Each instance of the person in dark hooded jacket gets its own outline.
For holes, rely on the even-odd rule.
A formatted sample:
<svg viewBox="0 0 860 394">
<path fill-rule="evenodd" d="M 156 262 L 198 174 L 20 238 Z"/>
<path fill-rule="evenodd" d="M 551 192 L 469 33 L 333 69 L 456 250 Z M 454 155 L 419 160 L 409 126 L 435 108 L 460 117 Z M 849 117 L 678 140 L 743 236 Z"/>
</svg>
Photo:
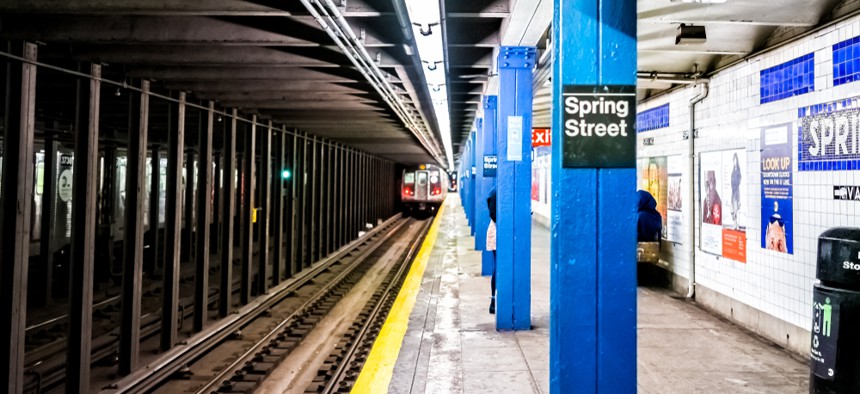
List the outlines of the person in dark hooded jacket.
<svg viewBox="0 0 860 394">
<path fill-rule="evenodd" d="M 648 191 L 638 190 L 637 234 L 637 242 L 656 242 L 660 240 L 662 229 L 662 216 L 656 209 L 657 203 L 653 196 Z"/>
</svg>

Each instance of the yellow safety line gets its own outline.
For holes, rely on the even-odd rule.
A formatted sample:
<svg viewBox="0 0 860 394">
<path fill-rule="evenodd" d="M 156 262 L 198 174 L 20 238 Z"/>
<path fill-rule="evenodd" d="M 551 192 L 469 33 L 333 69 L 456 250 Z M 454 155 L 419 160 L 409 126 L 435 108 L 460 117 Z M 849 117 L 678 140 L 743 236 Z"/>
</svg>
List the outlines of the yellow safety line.
<svg viewBox="0 0 860 394">
<path fill-rule="evenodd" d="M 387 393 L 389 385 L 408 325 L 409 317 L 416 301 L 425 270 L 432 250 L 435 244 L 439 225 L 444 213 L 444 202 L 436 216 L 409 271 L 409 272 L 367 359 L 356 382 L 350 393 L 367 393 L 374 394 Z"/>
</svg>

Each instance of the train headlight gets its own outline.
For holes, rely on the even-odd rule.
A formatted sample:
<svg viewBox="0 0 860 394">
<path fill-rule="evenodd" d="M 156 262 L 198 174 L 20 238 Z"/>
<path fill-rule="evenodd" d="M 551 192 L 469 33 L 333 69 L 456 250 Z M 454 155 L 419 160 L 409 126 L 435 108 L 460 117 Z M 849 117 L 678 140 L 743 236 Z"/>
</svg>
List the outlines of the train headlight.
<svg viewBox="0 0 860 394">
<path fill-rule="evenodd" d="M 291 171 L 288 169 L 284 169 L 282 172 L 282 179 L 286 180 L 291 178 Z"/>
</svg>

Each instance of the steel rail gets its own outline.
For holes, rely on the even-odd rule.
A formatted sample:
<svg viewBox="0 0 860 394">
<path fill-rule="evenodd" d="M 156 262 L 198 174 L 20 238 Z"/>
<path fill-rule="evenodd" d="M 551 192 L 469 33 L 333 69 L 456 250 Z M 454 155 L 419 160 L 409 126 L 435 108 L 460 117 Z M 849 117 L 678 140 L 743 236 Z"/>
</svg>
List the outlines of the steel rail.
<svg viewBox="0 0 860 394">
<path fill-rule="evenodd" d="M 352 344 L 344 354 L 343 360 L 338 366 L 331 378 L 326 384 L 323 393 L 336 393 L 340 389 L 338 385 L 341 381 L 343 376 L 349 369 L 351 360 L 361 346 L 371 326 L 373 326 L 377 318 L 382 312 L 387 300 L 392 294 L 396 287 L 399 291 L 399 288 L 402 284 L 401 280 L 414 258 L 419 247 L 423 242 L 429 228 L 432 224 L 432 219 L 426 221 L 419 232 L 420 236 L 413 242 L 392 280 L 388 283 L 379 300 L 373 308 L 370 314 Z"/>
<path fill-rule="evenodd" d="M 249 360 L 264 347 L 300 314 L 311 305 L 323 296 L 343 279 L 353 271 L 387 240 L 406 224 L 407 220 L 403 219 L 392 229 L 375 243 L 364 251 L 351 264 L 351 266 L 340 273 L 321 288 L 312 296 L 259 339 L 249 348 L 235 359 L 234 361 L 224 368 L 214 377 L 194 392 L 197 394 L 204 394 L 215 388 L 238 370 Z"/>
<path fill-rule="evenodd" d="M 364 236 L 346 245 L 336 252 L 274 288 L 268 294 L 259 297 L 232 315 L 216 322 L 206 330 L 169 351 L 161 358 L 140 368 L 131 374 L 103 389 L 104 393 L 142 393 L 153 389 L 174 373 L 217 346 L 231 334 L 274 306 L 296 290 L 364 243 L 371 237 L 396 222 L 401 216 L 396 214 L 381 225 L 371 230 Z"/>
</svg>

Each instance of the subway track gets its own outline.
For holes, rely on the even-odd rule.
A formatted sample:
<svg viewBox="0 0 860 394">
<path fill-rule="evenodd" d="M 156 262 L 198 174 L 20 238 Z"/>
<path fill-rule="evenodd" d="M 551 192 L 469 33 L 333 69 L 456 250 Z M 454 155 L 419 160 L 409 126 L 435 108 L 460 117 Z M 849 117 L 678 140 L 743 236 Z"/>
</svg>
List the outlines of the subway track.
<svg viewBox="0 0 860 394">
<path fill-rule="evenodd" d="M 366 298 L 377 289 L 367 290 L 368 286 L 390 289 L 393 272 L 406 273 L 404 256 L 413 254 L 429 226 L 430 219 L 422 222 L 404 218 L 388 221 L 358 240 L 304 271 L 290 282 L 271 290 L 268 295 L 258 298 L 253 304 L 239 310 L 237 314 L 217 323 L 195 340 L 186 343 L 178 350 L 167 353 L 161 361 L 125 378 L 106 388 L 105 392 L 137 393 L 141 392 L 174 393 L 178 392 L 219 393 L 255 392 L 268 374 L 276 370 L 285 359 L 301 357 L 302 352 L 293 350 L 305 348 L 314 336 L 322 336 L 338 342 L 341 337 L 330 330 L 331 311 L 338 316 L 343 314 L 343 298 L 355 293 L 357 283 Z M 317 367 L 306 369 L 313 375 L 306 381 L 291 383 L 297 387 L 293 392 L 302 392 L 317 373 Z M 330 351 L 319 352 L 321 366 Z M 377 277 L 376 282 L 370 285 L 365 277 Z M 401 245 L 396 252 L 390 252 L 394 245 Z M 351 309 L 358 312 L 364 304 L 362 300 L 362 305 Z M 396 254 L 396 260 L 389 257 Z"/>
</svg>

